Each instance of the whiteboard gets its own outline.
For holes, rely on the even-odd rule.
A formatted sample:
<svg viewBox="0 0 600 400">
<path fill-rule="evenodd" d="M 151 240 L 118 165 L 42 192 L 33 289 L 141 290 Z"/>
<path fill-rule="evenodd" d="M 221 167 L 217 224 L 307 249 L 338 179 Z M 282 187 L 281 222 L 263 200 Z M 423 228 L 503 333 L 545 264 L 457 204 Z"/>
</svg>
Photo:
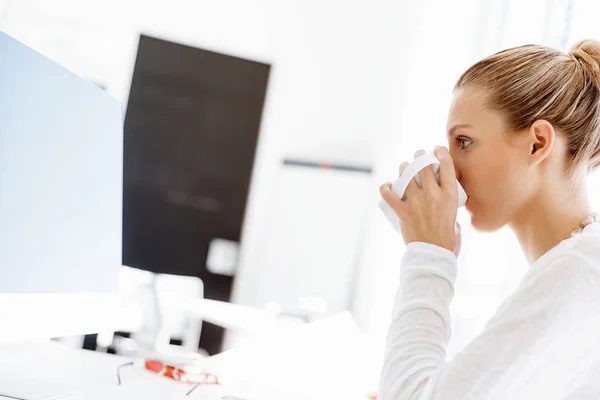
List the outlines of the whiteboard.
<svg viewBox="0 0 600 400">
<path fill-rule="evenodd" d="M 282 165 L 274 183 L 266 220 L 260 237 L 258 254 L 252 267 L 255 272 L 248 279 L 251 286 L 249 304 L 261 307 L 270 302 L 275 302 L 286 312 L 297 313 L 300 300 L 310 298 L 320 299 L 326 307 L 323 311 L 328 314 L 349 309 L 355 273 L 356 260 L 360 244 L 359 239 L 372 188 L 372 175 L 366 172 L 287 165 Z"/>
</svg>

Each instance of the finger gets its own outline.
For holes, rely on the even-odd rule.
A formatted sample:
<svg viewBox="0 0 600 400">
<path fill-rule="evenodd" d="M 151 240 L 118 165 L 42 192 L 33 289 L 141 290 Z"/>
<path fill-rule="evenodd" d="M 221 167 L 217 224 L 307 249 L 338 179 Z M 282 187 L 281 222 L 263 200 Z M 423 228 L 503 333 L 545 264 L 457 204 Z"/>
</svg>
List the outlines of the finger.
<svg viewBox="0 0 600 400">
<path fill-rule="evenodd" d="M 418 174 L 421 185 L 422 188 L 426 189 L 430 189 L 435 187 L 439 187 L 438 183 L 435 177 L 433 166 L 429 165 L 419 171 Z M 427 153 L 423 150 L 419 150 L 414 155 L 415 159 Z"/>
<path fill-rule="evenodd" d="M 406 198 L 412 193 L 416 193 L 417 191 L 421 190 L 420 186 L 417 183 L 415 179 L 415 177 L 412 177 L 408 184 L 404 194 Z"/>
<path fill-rule="evenodd" d="M 384 188 L 388 190 L 391 190 L 392 188 L 392 183 L 388 181 L 385 182 L 385 183 L 380 186 L 380 195 L 383 189 L 384 191 Z"/>
<path fill-rule="evenodd" d="M 401 176 L 410 164 L 409 162 L 404 162 L 400 164 L 399 169 L 399 176 Z M 402 199 L 403 200 L 404 200 L 406 196 L 406 192 L 408 191 L 408 186 Z M 411 182 L 409 182 L 409 186 L 413 181 L 411 179 Z"/>
<path fill-rule="evenodd" d="M 405 191 L 405 197 L 408 197 L 408 193 L 413 192 L 416 190 L 420 189 L 420 188 L 415 179 L 415 177 L 413 177 L 409 182 Z M 414 154 L 414 158 L 418 158 L 421 154 L 419 153 L 423 151 L 421 149 Z M 406 163 L 407 167 L 410 163 Z"/>
<path fill-rule="evenodd" d="M 409 162 L 404 162 L 400 164 L 399 169 L 399 176 L 401 176 L 408 166 L 409 164 Z"/>
<path fill-rule="evenodd" d="M 421 149 L 421 150 L 416 151 L 414 154 L 414 158 L 416 159 L 421 156 L 425 154 L 426 153 L 425 151 Z"/>
<path fill-rule="evenodd" d="M 395 212 L 399 217 L 403 214 L 404 206 L 402 201 L 392 190 L 392 185 L 389 181 L 380 186 L 380 195 L 386 202 Z"/>
<path fill-rule="evenodd" d="M 439 170 L 440 180 L 440 185 L 443 189 L 448 190 L 456 190 L 456 174 L 453 161 L 448 150 L 444 147 L 440 146 L 435 149 L 434 153 L 440 162 Z"/>
</svg>

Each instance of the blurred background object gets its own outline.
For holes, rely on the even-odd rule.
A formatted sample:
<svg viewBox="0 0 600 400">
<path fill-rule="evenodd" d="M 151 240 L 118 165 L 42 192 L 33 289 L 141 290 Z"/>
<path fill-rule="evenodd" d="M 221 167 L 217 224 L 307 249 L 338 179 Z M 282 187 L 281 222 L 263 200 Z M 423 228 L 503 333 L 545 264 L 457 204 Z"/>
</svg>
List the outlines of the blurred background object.
<svg viewBox="0 0 600 400">
<path fill-rule="evenodd" d="M 141 35 L 128 101 L 124 132 L 123 264 L 155 273 L 199 277 L 204 283 L 204 297 L 229 302 L 233 277 L 212 273 L 207 266 L 210 245 L 217 239 L 239 243 L 270 67 L 269 65 L 161 40 Z M 222 329 L 205 323 L 203 339 L 200 345 L 211 353 L 219 352 L 222 339 Z M 186 281 L 181 279 L 182 289 Z"/>
<path fill-rule="evenodd" d="M 163 293 L 178 292 L 188 299 L 221 301 L 255 309 L 267 328 L 273 319 L 287 323 L 305 323 L 348 309 L 361 330 L 382 343 L 391 313 L 403 243 L 377 210 L 378 185 L 394 178 L 400 161 L 412 158 L 415 150 L 445 143 L 445 121 L 455 81 L 472 62 L 504 48 L 530 43 L 544 44 L 565 50 L 578 39 L 600 37 L 596 20 L 600 5 L 592 0 L 515 0 L 346 1 L 206 0 L 140 1 L 13 0 L 0 3 L 0 29 L 102 87 L 122 102 L 126 112 L 124 229 L 123 290 L 131 294 L 139 320 L 136 328 L 99 335 L 98 347 L 106 351 L 119 351 L 114 338 L 131 337 L 140 345 L 146 332 L 152 343 L 179 345 L 198 339 L 198 351 L 214 354 L 241 344 L 244 329 L 228 329 L 203 319 L 199 310 L 177 322 L 179 334 L 164 336 Z M 450 358 L 478 332 L 485 321 L 521 278 L 527 263 L 510 231 L 474 235 L 465 213 L 458 213 L 464 236 L 456 298 L 452 305 L 453 335 L 449 351 Z M 173 287 L 163 292 L 157 285 L 163 275 L 191 278 L 172 280 Z M 597 174 L 591 178 L 592 204 L 599 204 L 600 193 Z M 234 319 L 253 315 L 249 308 L 242 308 Z M 87 337 L 84 346 L 95 349 L 96 337 Z M 244 326 L 228 319 L 221 325 Z M 127 277 L 134 267 L 138 278 Z"/>
</svg>

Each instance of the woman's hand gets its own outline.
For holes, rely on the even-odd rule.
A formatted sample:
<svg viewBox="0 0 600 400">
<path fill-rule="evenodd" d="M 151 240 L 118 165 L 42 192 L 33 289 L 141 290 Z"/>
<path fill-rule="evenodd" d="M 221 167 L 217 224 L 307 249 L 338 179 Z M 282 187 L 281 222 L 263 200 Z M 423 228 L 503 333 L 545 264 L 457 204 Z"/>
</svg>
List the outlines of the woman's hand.
<svg viewBox="0 0 600 400">
<path fill-rule="evenodd" d="M 460 227 L 456 221 L 458 206 L 458 193 L 456 183 L 456 176 L 453 161 L 447 149 L 443 147 L 436 147 L 435 154 L 440 162 L 439 169 L 440 183 L 438 184 L 433 171 L 433 167 L 429 166 L 419 171 L 420 187 L 413 178 L 406 189 L 404 199 L 400 199 L 392 190 L 391 183 L 387 182 L 380 187 L 380 193 L 382 197 L 396 213 L 400 220 L 402 235 L 406 244 L 413 242 L 423 242 L 433 244 L 449 250 L 458 256 L 461 243 Z M 409 163 L 405 162 L 400 165 L 400 175 Z M 426 152 L 422 150 L 415 153 L 415 159 Z"/>
</svg>

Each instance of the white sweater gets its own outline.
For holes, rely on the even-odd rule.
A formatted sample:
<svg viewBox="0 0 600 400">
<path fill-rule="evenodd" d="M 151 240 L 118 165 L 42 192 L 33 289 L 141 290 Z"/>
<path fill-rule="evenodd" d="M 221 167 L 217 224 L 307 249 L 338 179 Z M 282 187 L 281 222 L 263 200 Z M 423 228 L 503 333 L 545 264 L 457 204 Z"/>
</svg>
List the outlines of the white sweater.
<svg viewBox="0 0 600 400">
<path fill-rule="evenodd" d="M 518 399 L 536 400 L 569 399 L 600 399 L 600 222 L 587 225 L 582 233 L 561 242 L 538 259 L 529 269 L 513 294 L 504 301 L 479 335 L 450 362 L 446 362 L 446 349 L 450 336 L 449 305 L 452 299 L 457 271 L 457 259 L 451 251 L 429 244 L 419 242 L 408 244 L 402 262 L 399 287 L 394 304 L 392 320 L 388 335 L 385 358 L 379 389 L 379 400 L 417 399 L 421 400 Z"/>
</svg>

